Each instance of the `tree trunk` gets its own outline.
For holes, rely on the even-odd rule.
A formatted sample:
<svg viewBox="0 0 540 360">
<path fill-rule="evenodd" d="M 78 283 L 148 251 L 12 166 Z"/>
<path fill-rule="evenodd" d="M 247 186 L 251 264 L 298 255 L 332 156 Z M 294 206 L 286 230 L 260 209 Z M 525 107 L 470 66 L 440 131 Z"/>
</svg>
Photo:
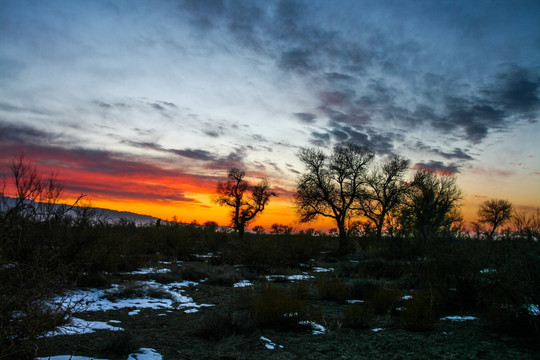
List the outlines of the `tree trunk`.
<svg viewBox="0 0 540 360">
<path fill-rule="evenodd" d="M 377 240 L 381 240 L 382 238 L 382 229 L 383 225 L 382 221 L 378 223 L 377 222 L 377 227 L 376 232 L 377 230 L 376 234 Z"/>
<path fill-rule="evenodd" d="M 241 225 L 238 225 L 237 229 L 239 233 L 239 238 L 242 242 L 244 240 L 245 228 L 243 224 L 239 224 Z"/>
<path fill-rule="evenodd" d="M 338 223 L 339 237 L 339 247 L 338 251 L 340 255 L 344 255 L 348 253 L 351 250 L 349 244 L 346 228 L 344 223 Z"/>
</svg>

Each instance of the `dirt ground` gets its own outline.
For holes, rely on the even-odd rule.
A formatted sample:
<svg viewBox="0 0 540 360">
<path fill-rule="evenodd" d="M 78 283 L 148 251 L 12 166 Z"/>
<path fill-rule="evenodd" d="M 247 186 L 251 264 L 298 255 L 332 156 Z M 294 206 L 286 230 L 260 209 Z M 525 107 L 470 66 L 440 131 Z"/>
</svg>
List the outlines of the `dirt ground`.
<svg viewBox="0 0 540 360">
<path fill-rule="evenodd" d="M 202 308 L 198 312 L 186 313 L 181 310 L 167 310 L 143 309 L 135 316 L 128 315 L 129 309 L 77 314 L 82 319 L 104 321 L 117 320 L 126 331 L 118 332 L 99 330 L 93 334 L 61 336 L 42 339 L 39 349 L 39 356 L 67 354 L 90 356 L 114 360 L 124 360 L 131 351 L 144 347 L 154 349 L 166 359 L 363 359 L 540 359 L 540 349 L 527 341 L 500 335 L 491 331 L 481 319 L 459 322 L 439 320 L 433 330 L 422 332 L 407 331 L 388 316 L 377 316 L 370 329 L 355 330 L 341 326 L 340 316 L 347 305 L 315 298 L 311 300 L 322 310 L 322 324 L 326 329 L 324 334 L 314 335 L 310 327 L 284 331 L 260 328 L 248 333 L 233 334 L 218 340 L 211 340 L 195 335 L 194 331 L 203 317 L 218 316 L 230 312 L 241 289 L 202 283 L 195 287 L 187 288 L 186 293 L 198 303 L 214 304 L 214 306 Z M 275 349 L 266 348 L 271 343 Z M 380 327 L 381 331 L 372 331 Z"/>
</svg>

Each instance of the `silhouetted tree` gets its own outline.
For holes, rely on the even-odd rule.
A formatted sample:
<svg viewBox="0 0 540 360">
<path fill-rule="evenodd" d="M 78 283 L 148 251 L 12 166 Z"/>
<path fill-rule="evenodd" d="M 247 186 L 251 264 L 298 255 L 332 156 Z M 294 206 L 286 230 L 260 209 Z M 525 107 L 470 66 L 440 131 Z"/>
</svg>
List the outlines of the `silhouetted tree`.
<svg viewBox="0 0 540 360">
<path fill-rule="evenodd" d="M 489 239 L 493 239 L 493 237 L 498 227 L 501 226 L 512 218 L 512 205 L 509 201 L 500 199 L 490 199 L 482 203 L 478 211 L 478 220 L 480 224 L 485 224 L 491 228 L 485 232 Z"/>
<path fill-rule="evenodd" d="M 404 181 L 404 176 L 409 166 L 409 161 L 397 155 L 394 155 L 379 167 L 375 168 L 373 171 L 366 175 L 365 182 L 365 190 L 357 203 L 359 213 L 372 221 L 376 229 L 376 234 L 379 240 L 382 236 L 382 230 L 386 219 L 390 212 L 396 208 L 401 202 L 404 195 L 408 188 L 407 184 Z"/>
<path fill-rule="evenodd" d="M 69 236 L 72 219 L 68 212 L 75 209 L 75 204 L 70 206 L 61 203 L 63 188 L 55 175 L 45 179 L 41 177 L 36 167 L 23 156 L 19 155 L 13 159 L 0 190 L 0 353 L 0 359 L 33 359 L 38 348 L 37 343 L 43 335 L 68 319 L 73 306 L 64 307 L 45 300 L 64 289 L 70 278 L 74 260 L 73 251 L 85 234 L 79 234 L 74 238 Z"/>
<path fill-rule="evenodd" d="M 313 148 L 302 148 L 297 156 L 304 163 L 306 170 L 298 179 L 295 197 L 296 208 L 302 222 L 309 222 L 319 217 L 332 218 L 336 223 L 339 234 L 339 252 L 344 253 L 349 250 L 348 237 L 346 226 L 346 221 L 350 214 L 353 204 L 361 194 L 367 165 L 373 160 L 374 154 L 370 149 L 350 144 L 342 146 L 335 146 L 331 155 L 327 156 L 320 150 Z"/>
<path fill-rule="evenodd" d="M 401 209 L 401 217 L 400 222 L 403 227 L 410 230 L 415 236 L 421 240 L 424 247 L 429 238 L 435 238 L 444 230 L 450 230 L 453 223 L 459 219 L 459 203 L 462 198 L 462 193 L 456 183 L 456 178 L 451 176 L 440 175 L 424 170 L 419 170 L 414 175 L 413 181 L 410 184 Z"/>
<path fill-rule="evenodd" d="M 275 223 L 270 227 L 272 228 L 271 233 L 276 234 L 280 234 L 289 235 L 292 233 L 293 229 L 291 226 L 282 224 Z"/>
<path fill-rule="evenodd" d="M 270 190 L 267 180 L 263 180 L 256 185 L 251 185 L 244 179 L 245 175 L 245 171 L 237 168 L 233 168 L 228 171 L 228 179 L 225 181 L 219 181 L 217 187 L 216 194 L 214 201 L 222 206 L 228 206 L 233 208 L 231 212 L 231 222 L 234 227 L 239 233 L 239 238 L 244 239 L 245 228 L 258 214 L 262 212 L 272 196 L 277 196 L 277 194 Z"/>
<path fill-rule="evenodd" d="M 257 226 L 254 226 L 252 230 L 256 233 L 259 234 L 263 234 L 265 231 L 264 227 L 260 225 L 255 225 Z"/>
<path fill-rule="evenodd" d="M 533 211 L 529 210 L 530 211 L 525 210 L 515 211 L 512 217 L 514 227 L 517 234 L 528 239 L 540 238 L 540 208 Z"/>
</svg>

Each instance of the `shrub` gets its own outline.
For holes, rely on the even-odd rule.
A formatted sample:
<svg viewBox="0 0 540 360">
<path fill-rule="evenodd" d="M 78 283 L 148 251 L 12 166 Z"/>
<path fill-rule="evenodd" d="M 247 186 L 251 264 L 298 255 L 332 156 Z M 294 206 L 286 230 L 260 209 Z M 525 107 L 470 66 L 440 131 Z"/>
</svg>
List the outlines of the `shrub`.
<svg viewBox="0 0 540 360">
<path fill-rule="evenodd" d="M 401 299 L 402 294 L 400 290 L 392 288 L 388 289 L 382 288 L 375 292 L 371 301 L 375 313 L 380 315 L 385 314 L 389 314 L 395 311 Z"/>
<path fill-rule="evenodd" d="M 293 284 L 290 291 L 292 297 L 298 299 L 303 300 L 307 300 L 309 296 L 310 292 L 310 287 L 308 282 L 304 281 L 297 281 L 293 283 Z"/>
<path fill-rule="evenodd" d="M 528 308 L 523 306 L 501 305 L 498 306 L 493 304 L 484 314 L 489 326 L 494 330 L 500 333 L 514 336 L 527 337 L 534 336 L 538 337 L 538 324 L 540 324 L 540 316 L 531 314 Z"/>
<path fill-rule="evenodd" d="M 102 345 L 101 349 L 101 353 L 107 356 L 124 357 L 135 351 L 138 347 L 136 342 L 132 333 L 128 331 L 122 331 L 118 332 L 113 332 L 107 336 L 107 338 Z"/>
<path fill-rule="evenodd" d="M 293 294 L 289 294 L 286 290 L 271 283 L 267 283 L 262 289 L 260 294 L 256 294 L 254 289 L 247 289 L 241 292 L 237 301 L 240 307 L 244 307 L 248 310 L 250 317 L 258 326 L 275 328 L 280 329 L 294 329 L 299 327 L 299 321 L 307 319 L 306 301 L 297 297 Z"/>
<path fill-rule="evenodd" d="M 399 279 L 403 274 L 403 269 L 404 265 L 403 262 L 395 260 L 392 261 L 380 258 L 376 258 L 374 259 L 368 259 L 360 263 L 360 275 L 364 277 L 369 277 L 377 279 Z"/>
<path fill-rule="evenodd" d="M 352 297 L 355 299 L 369 300 L 373 298 L 374 294 L 382 287 L 384 281 L 373 279 L 360 279 L 353 282 L 351 286 Z"/>
<path fill-rule="evenodd" d="M 347 278 L 359 277 L 359 273 L 360 263 L 344 262 L 340 262 L 336 267 L 335 274 L 340 277 Z"/>
<path fill-rule="evenodd" d="M 373 312 L 373 308 L 369 304 L 363 303 L 353 303 L 344 310 L 343 317 L 343 326 L 346 327 L 356 329 L 365 329 L 370 327 L 374 315 Z"/>
<path fill-rule="evenodd" d="M 194 281 L 199 281 L 206 278 L 209 271 L 209 267 L 208 264 L 201 262 L 193 262 L 191 263 L 187 263 L 183 264 L 180 271 L 181 277 L 183 280 Z"/>
<path fill-rule="evenodd" d="M 405 302 L 405 307 L 401 312 L 401 318 L 406 329 L 414 331 L 426 331 L 431 330 L 438 319 L 438 309 L 440 302 L 439 296 L 433 291 L 428 289 L 429 290 L 420 290 L 410 299 Z"/>
<path fill-rule="evenodd" d="M 322 299 L 340 302 L 344 302 L 351 298 L 351 292 L 350 288 L 337 277 L 319 276 L 317 279 L 316 284 L 318 291 L 319 295 Z"/>
<path fill-rule="evenodd" d="M 207 276 L 208 280 L 207 281 L 208 284 L 226 286 L 231 286 L 238 281 L 242 280 L 241 274 L 232 266 L 228 265 L 222 265 L 220 266 L 210 267 Z"/>
<path fill-rule="evenodd" d="M 195 335 L 210 340 L 217 341 L 233 335 L 252 332 L 256 328 L 255 323 L 246 311 L 237 311 L 239 312 L 215 313 L 206 313 L 198 320 L 192 332 Z"/>
</svg>

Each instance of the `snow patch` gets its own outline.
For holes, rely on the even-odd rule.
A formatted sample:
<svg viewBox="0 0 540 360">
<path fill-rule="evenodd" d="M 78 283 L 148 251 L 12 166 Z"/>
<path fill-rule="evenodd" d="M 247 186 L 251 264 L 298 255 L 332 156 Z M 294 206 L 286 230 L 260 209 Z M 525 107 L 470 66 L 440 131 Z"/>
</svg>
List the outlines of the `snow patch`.
<svg viewBox="0 0 540 360">
<path fill-rule="evenodd" d="M 346 302 L 351 304 L 358 303 L 364 303 L 364 300 L 358 300 L 352 299 L 354 300 L 347 300 Z"/>
<path fill-rule="evenodd" d="M 268 338 L 261 336 L 260 338 L 264 343 L 265 341 L 265 347 L 270 350 L 274 350 L 276 347 L 276 346 L 282 349 L 284 347 L 281 345 L 277 345 Z"/>
<path fill-rule="evenodd" d="M 253 286 L 253 283 L 248 280 L 243 280 L 239 282 L 238 282 L 233 285 L 234 288 L 244 287 Z"/>
<path fill-rule="evenodd" d="M 292 275 L 288 276 L 284 275 L 268 275 L 264 277 L 269 281 L 276 280 L 276 279 L 283 280 L 295 281 L 296 280 L 305 280 L 314 279 L 314 276 L 308 275 Z"/>
<path fill-rule="evenodd" d="M 477 318 L 472 316 L 448 316 L 440 319 L 441 320 L 447 320 L 459 322 L 475 320 L 477 320 Z"/>
<path fill-rule="evenodd" d="M 312 330 L 312 335 L 321 335 L 326 333 L 326 328 L 323 326 L 312 321 L 300 321 L 299 324 L 304 325 L 309 325 L 312 327 L 313 331 Z"/>
<path fill-rule="evenodd" d="M 330 268 L 314 267 L 313 270 L 315 272 L 319 272 L 317 273 L 324 272 L 330 272 L 335 271 L 335 269 L 331 267 Z"/>
<path fill-rule="evenodd" d="M 44 337 L 50 337 L 60 335 L 77 335 L 93 333 L 97 330 L 124 331 L 124 329 L 120 327 L 116 327 L 109 324 L 105 322 L 97 321 L 89 321 L 82 319 L 73 317 L 75 318 L 71 318 L 70 323 L 68 324 L 57 327 L 56 329 L 45 334 Z"/>
<path fill-rule="evenodd" d="M 135 275 L 157 274 L 167 273 L 171 271 L 171 269 L 167 268 L 155 268 L 151 267 L 149 268 L 145 268 L 138 270 L 126 273 L 126 274 Z"/>
<path fill-rule="evenodd" d="M 481 274 L 494 273 L 498 271 L 495 269 L 484 269 L 480 270 L 480 272 Z"/>
<path fill-rule="evenodd" d="M 108 360 L 106 359 L 100 359 L 92 357 L 81 356 L 65 355 L 57 355 L 55 356 L 39 357 L 35 359 L 38 360 Z"/>
<path fill-rule="evenodd" d="M 162 360 L 163 358 L 157 351 L 151 348 L 140 348 L 137 352 L 133 353 L 128 356 L 127 360 Z"/>
<path fill-rule="evenodd" d="M 138 283 L 143 287 L 147 287 L 162 293 L 168 298 L 151 298 L 153 297 L 121 299 L 113 301 L 107 299 L 106 296 L 113 295 L 119 291 L 119 285 L 114 286 L 110 289 L 104 290 L 93 289 L 89 291 L 74 291 L 64 296 L 51 300 L 55 304 L 60 304 L 62 308 L 67 309 L 74 308 L 74 312 L 95 311 L 104 311 L 117 310 L 127 308 L 144 309 L 142 308 L 157 309 L 182 309 L 197 308 L 212 306 L 211 304 L 198 304 L 190 297 L 183 294 L 183 288 L 198 285 L 198 283 L 190 281 L 175 282 L 167 284 L 161 284 L 154 281 L 142 281 Z M 132 310 L 129 315 L 137 315 Z"/>
<path fill-rule="evenodd" d="M 376 332 L 379 332 L 385 330 L 382 328 L 375 328 L 370 331 Z"/>
</svg>

